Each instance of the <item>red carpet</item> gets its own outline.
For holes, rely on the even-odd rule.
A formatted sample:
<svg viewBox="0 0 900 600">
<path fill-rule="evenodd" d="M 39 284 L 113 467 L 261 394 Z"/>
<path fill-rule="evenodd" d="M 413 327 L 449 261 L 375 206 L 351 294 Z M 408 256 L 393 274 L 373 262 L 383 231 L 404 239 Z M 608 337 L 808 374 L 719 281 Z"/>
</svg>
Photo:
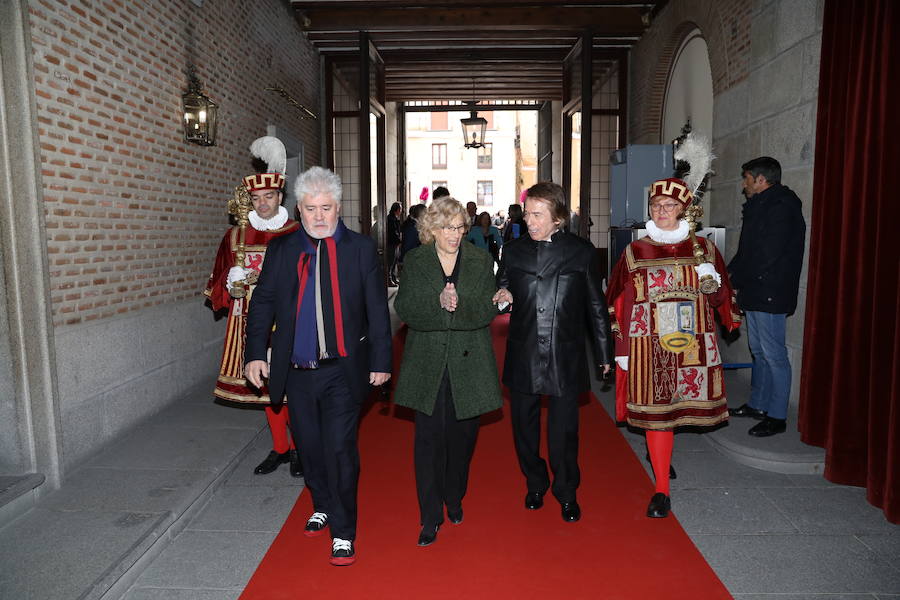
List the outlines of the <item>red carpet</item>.
<svg viewBox="0 0 900 600">
<path fill-rule="evenodd" d="M 577 495 L 584 514 L 579 523 L 563 523 L 558 504 L 548 492 L 543 509 L 529 512 L 522 505 L 526 488 L 516 460 L 506 405 L 502 414 L 484 416 L 472 465 L 468 494 L 464 501 L 465 519 L 459 526 L 445 522 L 434 545 L 423 548 L 416 546 L 419 527 L 412 459 L 413 416 L 401 408 L 376 403 L 363 418 L 360 431 L 361 472 L 356 564 L 347 568 L 329 565 L 330 537 L 306 538 L 301 533 L 312 508 L 308 493 L 302 493 L 286 522 L 241 596 L 241 600 L 273 600 L 305 598 L 384 599 L 567 599 L 640 600 L 653 598 L 703 600 L 732 598 L 675 519 L 647 519 L 644 514 L 653 488 L 640 463 L 594 396 L 581 407 L 579 459 L 583 478 Z M 508 320 L 503 316 L 494 322 L 495 345 L 502 354 Z"/>
</svg>

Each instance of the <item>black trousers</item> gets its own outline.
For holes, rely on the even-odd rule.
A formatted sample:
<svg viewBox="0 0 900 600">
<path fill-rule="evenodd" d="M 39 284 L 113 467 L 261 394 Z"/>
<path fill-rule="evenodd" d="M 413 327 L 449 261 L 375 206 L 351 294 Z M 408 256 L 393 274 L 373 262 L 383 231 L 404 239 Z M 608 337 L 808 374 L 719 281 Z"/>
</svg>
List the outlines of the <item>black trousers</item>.
<svg viewBox="0 0 900 600">
<path fill-rule="evenodd" d="M 361 405 L 353 397 L 344 377 L 344 372 L 337 359 L 322 362 L 319 369 L 290 369 L 286 384 L 291 425 L 303 465 L 305 483 L 311 494 L 315 511 L 327 514 L 332 537 L 355 540 L 357 520 L 357 491 L 359 475 L 358 428 Z"/>
<path fill-rule="evenodd" d="M 457 420 L 448 375 L 445 371 L 437 396 L 432 417 L 416 410 L 415 422 L 414 460 L 417 492 L 420 510 L 420 521 L 423 526 L 433 526 L 441 524 L 444 519 L 444 505 L 450 510 L 458 510 L 466 493 L 469 469 L 479 427 L 479 417 Z"/>
<path fill-rule="evenodd" d="M 580 482 L 580 472 L 577 461 L 578 447 L 578 409 L 577 394 L 559 397 L 548 396 L 547 432 L 550 468 L 553 473 L 552 494 L 562 503 L 575 501 L 577 488 Z M 541 408 L 540 395 L 527 394 L 511 390 L 511 414 L 514 442 L 521 470 L 525 476 L 528 492 L 544 493 L 551 487 L 546 462 L 540 455 L 540 418 Z"/>
</svg>

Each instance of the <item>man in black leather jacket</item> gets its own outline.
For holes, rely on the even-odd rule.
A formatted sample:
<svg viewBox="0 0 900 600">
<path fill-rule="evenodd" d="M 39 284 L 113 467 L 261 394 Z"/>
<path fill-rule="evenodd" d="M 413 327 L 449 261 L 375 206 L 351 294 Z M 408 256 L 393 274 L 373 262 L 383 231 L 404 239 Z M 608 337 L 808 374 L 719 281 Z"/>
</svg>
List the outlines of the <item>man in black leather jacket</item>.
<svg viewBox="0 0 900 600">
<path fill-rule="evenodd" d="M 544 181 L 529 188 L 525 203 L 525 220 L 529 234 L 505 244 L 497 278 L 499 290 L 494 301 L 513 303 L 502 383 L 511 389 L 511 416 L 517 456 L 527 484 L 526 509 L 539 509 L 543 504 L 543 496 L 551 486 L 545 461 L 540 455 L 540 397 L 549 395 L 547 424 L 550 467 L 553 473 L 552 491 L 562 507 L 564 521 L 578 521 L 581 512 L 575 495 L 581 478 L 577 461 L 578 443 L 578 396 L 590 388 L 590 373 L 586 353 L 586 343 L 589 338 L 593 343 L 598 363 L 608 372 L 611 359 L 608 312 L 601 284 L 599 261 L 596 250 L 589 241 L 564 231 L 569 212 L 562 187 Z"/>
<path fill-rule="evenodd" d="M 737 253 L 728 266 L 732 284 L 737 292 L 737 302 L 744 314 L 753 362 L 750 402 L 730 411 L 731 416 L 762 419 L 747 432 L 754 437 L 766 437 L 784 432 L 791 388 L 791 368 L 785 343 L 786 333 L 786 318 L 796 310 L 803 258 L 806 227 L 801 208 L 801 201 L 793 191 L 781 184 L 781 166 L 775 158 L 761 157 L 742 164 L 743 190 L 748 199 L 743 208 L 743 221 Z"/>
</svg>

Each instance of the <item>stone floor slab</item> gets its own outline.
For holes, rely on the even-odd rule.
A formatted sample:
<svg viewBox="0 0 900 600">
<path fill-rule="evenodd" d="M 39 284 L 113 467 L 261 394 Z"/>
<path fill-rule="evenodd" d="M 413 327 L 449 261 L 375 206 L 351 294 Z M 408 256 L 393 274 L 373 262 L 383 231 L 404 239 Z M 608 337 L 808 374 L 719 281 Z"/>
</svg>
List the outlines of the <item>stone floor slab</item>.
<svg viewBox="0 0 900 600">
<path fill-rule="evenodd" d="M 211 395 L 207 402 L 177 403 L 166 408 L 160 414 L 161 422 L 177 423 L 181 426 L 213 429 L 220 428 L 247 428 L 258 430 L 266 426 L 266 418 L 263 405 L 246 405 L 217 402 Z"/>
<path fill-rule="evenodd" d="M 895 531 L 883 534 L 865 534 L 856 536 L 861 542 L 873 551 L 881 556 L 885 557 L 894 568 L 900 569 L 900 526 L 894 525 Z"/>
<path fill-rule="evenodd" d="M 733 535 L 759 533 L 797 533 L 796 529 L 766 497 L 756 488 L 712 488 L 710 489 L 691 489 L 679 490 L 672 495 L 673 509 L 685 531 L 690 535 L 701 534 L 712 534 Z"/>
<path fill-rule="evenodd" d="M 271 532 L 210 532 L 185 530 L 177 537 L 161 556 L 156 559 L 136 581 L 134 587 L 172 588 L 181 589 L 243 589 L 255 570 L 259 561 L 274 539 L 276 534 Z"/>
<path fill-rule="evenodd" d="M 888 559 L 873 552 L 852 536 L 774 535 L 744 535 L 736 536 L 696 535 L 691 538 L 731 593 L 763 594 L 786 593 L 804 594 L 843 593 L 900 593 L 900 574 L 891 567 Z"/>
<path fill-rule="evenodd" d="M 149 426 L 109 447 L 92 460 L 89 466 L 100 467 L 152 469 L 186 469 L 219 470 L 242 451 L 259 431 L 252 429 L 213 429 L 207 430 L 188 427 L 156 425 Z"/>
<path fill-rule="evenodd" d="M 679 461 L 676 465 L 678 478 L 672 481 L 672 489 L 701 488 L 709 488 L 716 487 L 722 488 L 773 487 L 780 487 L 793 485 L 790 478 L 786 475 L 764 471 L 740 465 L 716 452 L 697 452 L 692 454 L 690 461 Z"/>
<path fill-rule="evenodd" d="M 246 486 L 223 486 L 190 524 L 188 530 L 217 531 L 263 531 L 277 533 L 281 528 L 303 488 L 259 485 L 254 487 Z"/>
<path fill-rule="evenodd" d="M 117 469 L 110 468 L 87 468 L 79 471 L 70 478 L 63 487 L 42 501 L 41 506 L 48 509 L 65 511 L 82 510 L 107 511 L 162 512 L 170 510 L 180 512 L 208 486 L 212 478 L 212 470 Z"/>
<path fill-rule="evenodd" d="M 150 588 L 134 588 L 123 597 L 123 600 L 237 600 L 241 594 L 243 590 L 219 590 L 197 589 Z"/>
<path fill-rule="evenodd" d="M 162 522 L 169 518 L 167 514 L 105 512 L 58 512 L 36 508 L 4 529 L 0 541 L 0 598 L 22 600 L 74 599 L 103 586 L 111 577 L 114 581 L 117 574 L 111 572 L 120 567 L 125 557 L 136 558 L 149 543 L 152 533 L 159 530 Z"/>
<path fill-rule="evenodd" d="M 734 600 L 875 600 L 875 596 L 871 594 L 733 594 Z"/>
<path fill-rule="evenodd" d="M 861 488 L 841 486 L 832 488 L 785 488 L 763 489 L 762 491 L 802 533 L 815 534 L 839 534 L 892 533 L 900 536 L 900 529 L 886 520 L 882 511 L 866 503 L 866 491 Z"/>
</svg>

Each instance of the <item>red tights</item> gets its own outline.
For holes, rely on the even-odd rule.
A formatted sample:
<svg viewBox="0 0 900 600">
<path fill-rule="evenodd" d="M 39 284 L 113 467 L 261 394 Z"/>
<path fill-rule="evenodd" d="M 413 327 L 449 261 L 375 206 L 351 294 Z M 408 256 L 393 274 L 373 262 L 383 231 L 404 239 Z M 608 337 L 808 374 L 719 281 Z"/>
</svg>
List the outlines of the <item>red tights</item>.
<svg viewBox="0 0 900 600">
<path fill-rule="evenodd" d="M 295 447 L 289 428 L 288 408 L 284 405 L 274 408 L 270 405 L 265 407 L 265 411 L 269 427 L 273 442 L 273 450 L 278 453 L 282 454 L 294 449 Z"/>
<path fill-rule="evenodd" d="M 668 496 L 670 489 L 670 480 L 669 476 L 674 437 L 674 431 L 651 431 L 647 430 L 646 435 L 647 446 L 656 481 L 656 491 L 664 494 Z"/>
</svg>

